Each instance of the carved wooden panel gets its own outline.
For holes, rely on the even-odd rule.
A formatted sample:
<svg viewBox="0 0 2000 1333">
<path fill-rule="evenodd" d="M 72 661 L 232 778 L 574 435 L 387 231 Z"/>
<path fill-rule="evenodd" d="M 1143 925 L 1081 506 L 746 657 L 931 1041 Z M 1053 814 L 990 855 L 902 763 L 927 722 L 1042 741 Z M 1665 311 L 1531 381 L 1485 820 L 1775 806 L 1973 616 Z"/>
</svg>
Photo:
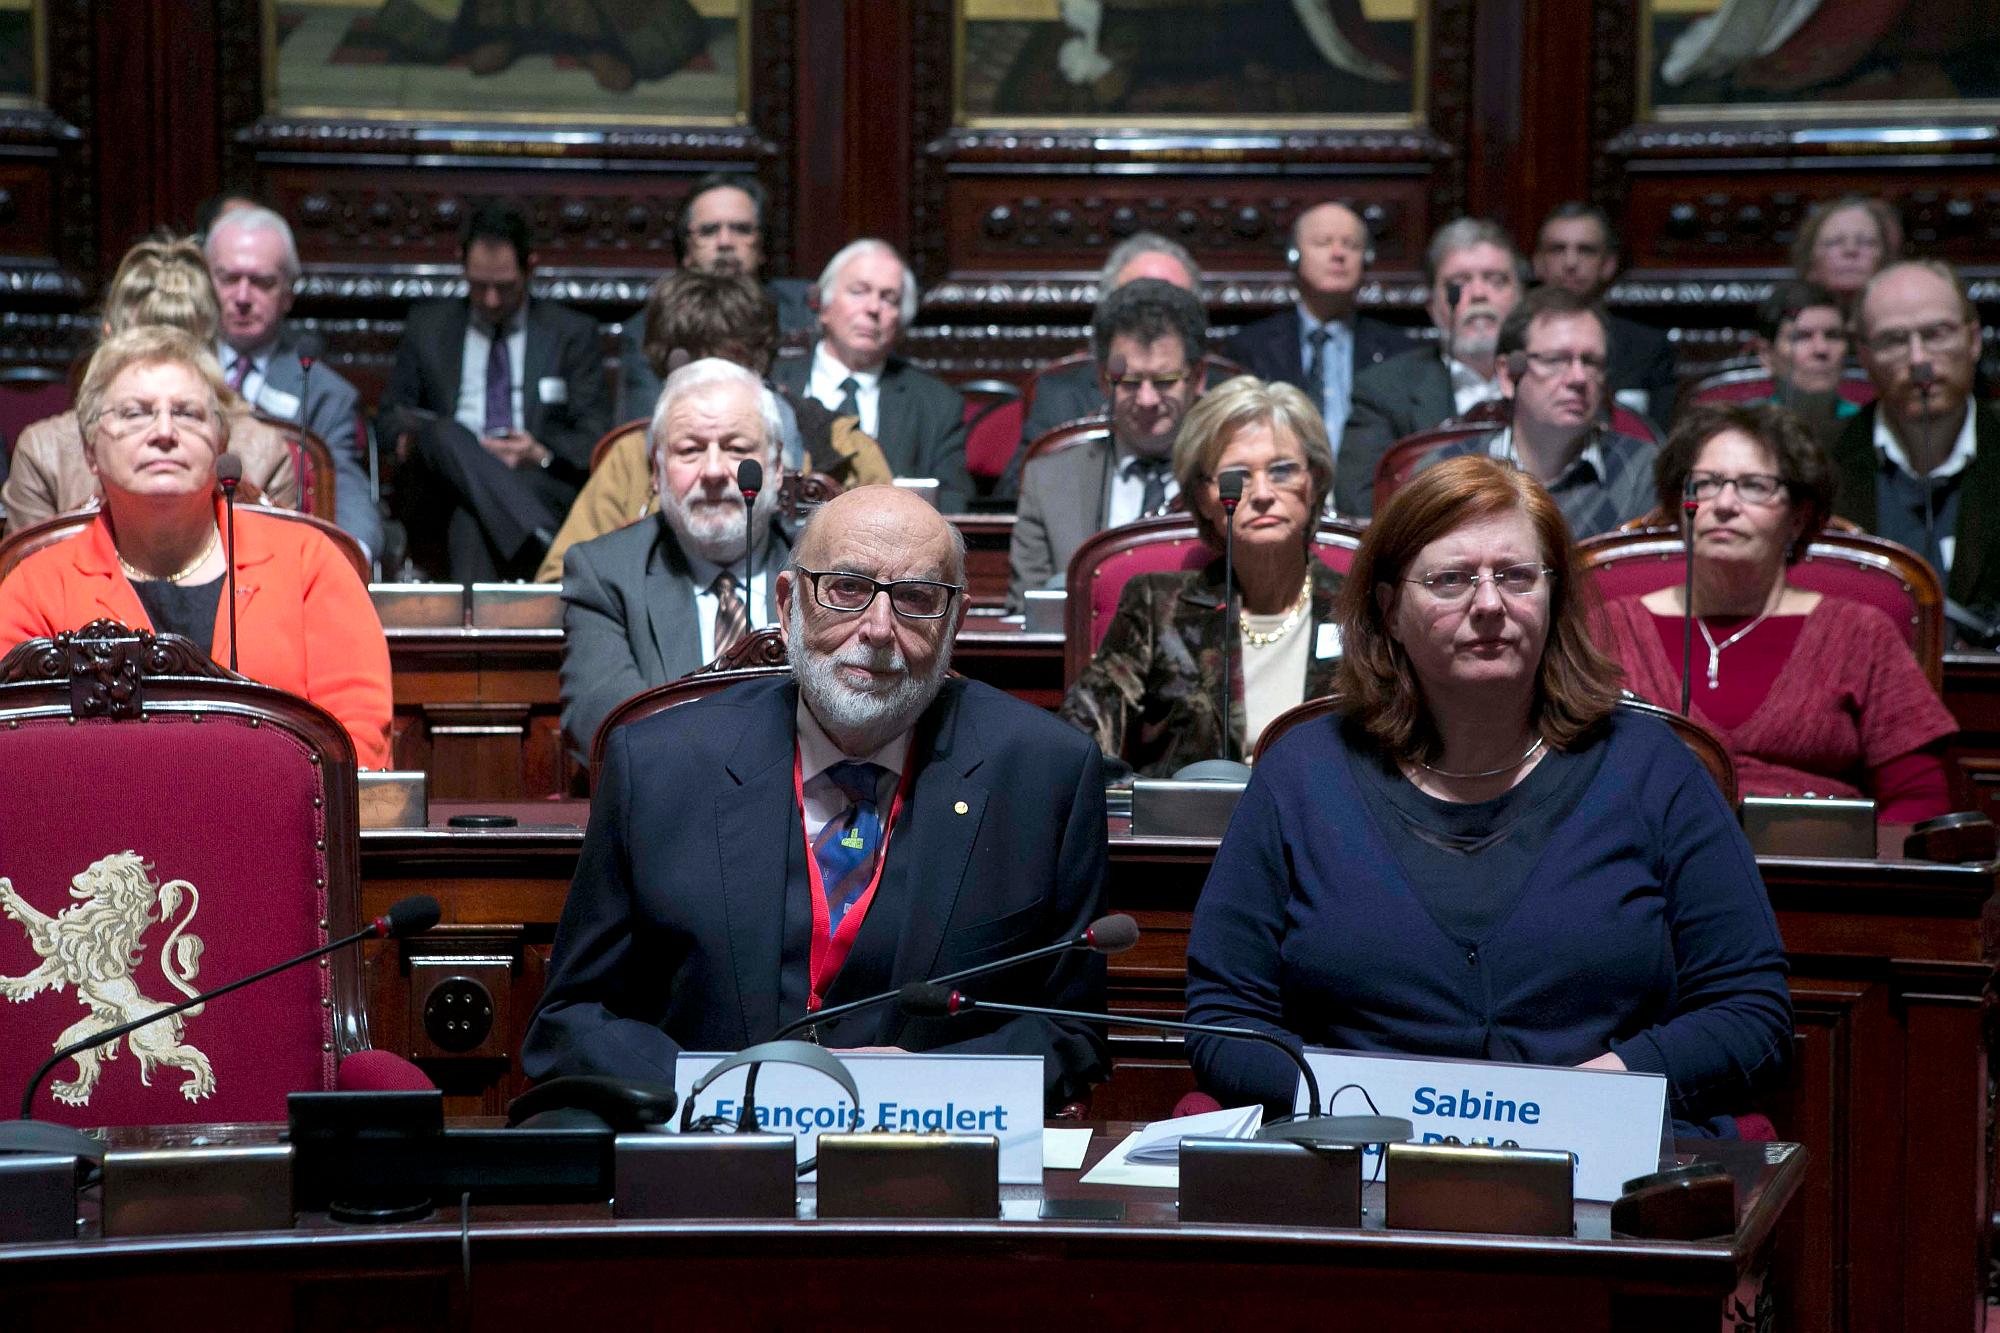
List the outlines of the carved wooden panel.
<svg viewBox="0 0 2000 1333">
<path fill-rule="evenodd" d="M 0 108 L 0 295 L 17 305 L 24 299 L 73 308 L 91 289 L 96 259 L 98 197 L 95 186 L 93 144 L 85 130 L 92 122 L 95 44 L 92 6 L 85 0 L 48 0 L 44 29 L 47 105 Z"/>
</svg>

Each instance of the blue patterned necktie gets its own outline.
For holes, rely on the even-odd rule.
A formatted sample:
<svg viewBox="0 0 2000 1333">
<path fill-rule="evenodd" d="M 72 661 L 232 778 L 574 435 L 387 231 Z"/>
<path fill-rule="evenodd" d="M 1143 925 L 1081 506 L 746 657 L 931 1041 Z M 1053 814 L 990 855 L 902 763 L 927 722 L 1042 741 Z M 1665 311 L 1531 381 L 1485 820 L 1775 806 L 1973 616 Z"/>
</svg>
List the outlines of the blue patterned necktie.
<svg viewBox="0 0 2000 1333">
<path fill-rule="evenodd" d="M 485 406 L 485 431 L 489 436 L 510 433 L 513 428 L 511 361 L 505 329 L 497 328 L 493 332 L 488 356 Z"/>
<path fill-rule="evenodd" d="M 881 765 L 859 761 L 843 761 L 827 769 L 825 774 L 851 802 L 847 810 L 831 818 L 814 839 L 813 853 L 819 866 L 829 914 L 829 934 L 837 930 L 844 915 L 871 881 L 880 852 L 883 828 L 876 797 L 880 777 L 886 770 Z"/>
</svg>

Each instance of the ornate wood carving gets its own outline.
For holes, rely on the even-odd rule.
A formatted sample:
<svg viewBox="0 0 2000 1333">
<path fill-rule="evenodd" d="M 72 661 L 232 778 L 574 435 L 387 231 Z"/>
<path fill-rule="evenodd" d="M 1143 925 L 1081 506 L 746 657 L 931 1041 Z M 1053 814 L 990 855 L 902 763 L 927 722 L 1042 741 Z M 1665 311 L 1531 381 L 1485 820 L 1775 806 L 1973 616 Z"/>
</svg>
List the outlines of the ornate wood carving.
<svg viewBox="0 0 2000 1333">
<path fill-rule="evenodd" d="M 68 682 L 72 717 L 131 720 L 144 713 L 146 678 L 169 677 L 241 680 L 216 664 L 183 636 L 131 629 L 111 619 L 98 619 L 79 630 L 63 632 L 51 638 L 35 638 L 19 644 L 0 661 L 0 684 Z"/>
<path fill-rule="evenodd" d="M 1902 215 L 1909 251 L 1988 267 L 2000 241 L 2000 173 L 1959 174 L 1942 186 L 1934 170 L 1894 175 L 1885 170 L 1859 181 L 1846 172 L 1777 173 L 1741 177 L 1712 174 L 1704 166 L 1700 174 L 1671 175 L 1637 170 L 1631 176 L 1627 216 L 1634 261 L 1645 268 L 1721 270 L 1757 265 L 1788 269 L 1789 249 L 1806 214 L 1815 202 L 1859 188 L 1889 200 Z"/>
<path fill-rule="evenodd" d="M 764 670 L 789 666 L 784 632 L 774 627 L 760 629 L 740 640 L 713 661 L 697 669 L 694 675 L 712 675 L 748 670 Z"/>
<path fill-rule="evenodd" d="M 92 286 L 96 263 L 98 205 L 94 146 L 86 129 L 93 124 L 95 41 L 94 6 L 87 0 L 48 0 L 44 28 L 47 106 L 0 109 L 0 162 L 18 161 L 27 175 L 0 188 L 0 232 L 12 225 L 33 233 L 21 236 L 20 261 L 0 262 L 0 292 L 13 297 L 30 297 L 67 303 L 83 299 Z"/>
</svg>

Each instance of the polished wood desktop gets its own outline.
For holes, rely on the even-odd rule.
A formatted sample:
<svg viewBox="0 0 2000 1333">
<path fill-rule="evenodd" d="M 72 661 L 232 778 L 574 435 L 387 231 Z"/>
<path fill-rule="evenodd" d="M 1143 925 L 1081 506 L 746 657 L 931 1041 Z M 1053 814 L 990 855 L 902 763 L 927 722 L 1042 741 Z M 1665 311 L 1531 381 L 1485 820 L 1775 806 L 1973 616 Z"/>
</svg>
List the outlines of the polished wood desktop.
<svg viewBox="0 0 2000 1333">
<path fill-rule="evenodd" d="M 289 1231 L 0 1245 L 0 1328 L 122 1331 L 151 1314 L 183 1325 L 240 1329 L 514 1329 L 563 1324 L 612 1328 L 855 1327 L 1017 1328 L 1032 1320 L 1106 1328 L 1239 1327 L 1253 1319 L 1261 1326 L 1508 1330 L 1713 1330 L 1738 1289 L 1752 1291 L 1772 1260 L 1774 1241 L 1794 1228 L 1807 1155 L 1793 1145 L 1681 1142 L 1684 1158 L 1720 1162 L 1737 1179 L 1738 1221 L 1733 1234 L 1695 1242 L 1613 1238 L 1607 1205 L 1579 1203 L 1572 1239 L 1384 1230 L 1382 1185 L 1368 1186 L 1361 1229 L 1181 1224 L 1172 1190 L 1081 1184 L 1081 1172 L 1046 1171 L 1041 1186 L 1004 1186 L 1001 1220 L 810 1221 L 814 1187 L 801 1185 L 804 1221 L 614 1221 L 607 1205 L 443 1207 L 427 1219 L 393 1226 L 345 1227 L 308 1213 Z M 1043 1200 L 1108 1200 L 1124 1206 L 1122 1220 L 1040 1220 Z M 1130 1126 L 1098 1125 L 1085 1165 L 1094 1165 Z M 269 1140 L 277 1126 L 219 1127 L 211 1137 Z M 149 1131 L 122 1131 L 126 1142 L 151 1143 Z"/>
</svg>

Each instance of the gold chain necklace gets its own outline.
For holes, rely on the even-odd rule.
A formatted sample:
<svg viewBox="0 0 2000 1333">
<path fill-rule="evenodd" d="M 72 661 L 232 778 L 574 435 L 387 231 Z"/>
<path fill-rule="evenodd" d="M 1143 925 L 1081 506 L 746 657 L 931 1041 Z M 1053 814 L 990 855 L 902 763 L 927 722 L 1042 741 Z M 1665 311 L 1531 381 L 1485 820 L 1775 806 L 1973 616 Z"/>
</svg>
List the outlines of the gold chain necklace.
<svg viewBox="0 0 2000 1333">
<path fill-rule="evenodd" d="M 209 540 L 192 562 L 177 572 L 163 579 L 138 569 L 126 560 L 121 551 L 117 552 L 118 561 L 125 575 L 131 580 L 137 582 L 164 581 L 175 585 L 194 573 L 215 550 L 219 540 L 219 532 L 212 527 Z"/>
<path fill-rule="evenodd" d="M 1250 629 L 1246 624 L 1239 626 L 1243 641 L 1253 647 L 1265 647 L 1276 643 L 1296 629 L 1309 605 L 1312 585 L 1308 570 L 1297 599 L 1283 621 L 1273 631 L 1261 632 Z"/>
</svg>

